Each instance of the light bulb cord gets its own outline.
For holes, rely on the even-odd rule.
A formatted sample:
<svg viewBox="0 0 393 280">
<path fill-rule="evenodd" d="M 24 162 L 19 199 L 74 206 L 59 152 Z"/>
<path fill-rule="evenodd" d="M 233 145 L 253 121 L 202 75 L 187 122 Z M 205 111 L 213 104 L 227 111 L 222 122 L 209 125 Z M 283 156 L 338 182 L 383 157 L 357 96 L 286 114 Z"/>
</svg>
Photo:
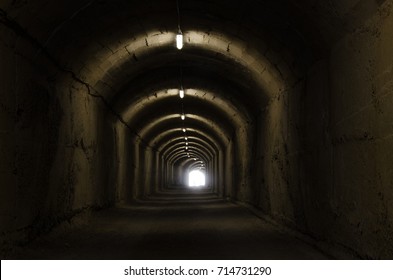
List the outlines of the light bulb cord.
<svg viewBox="0 0 393 280">
<path fill-rule="evenodd" d="M 180 89 L 183 90 L 183 71 L 181 66 L 180 69 Z"/>
<path fill-rule="evenodd" d="M 178 30 L 179 34 L 182 34 L 180 24 L 180 11 L 179 4 L 179 0 L 176 0 L 177 9 L 178 23 Z"/>
</svg>

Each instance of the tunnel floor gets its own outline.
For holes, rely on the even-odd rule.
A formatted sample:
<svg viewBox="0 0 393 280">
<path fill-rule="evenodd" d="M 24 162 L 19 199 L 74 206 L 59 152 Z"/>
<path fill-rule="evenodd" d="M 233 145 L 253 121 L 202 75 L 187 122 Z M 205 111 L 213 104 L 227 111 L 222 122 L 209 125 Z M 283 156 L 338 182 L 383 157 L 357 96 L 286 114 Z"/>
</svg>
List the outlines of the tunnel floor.
<svg viewBox="0 0 393 280">
<path fill-rule="evenodd" d="M 120 205 L 114 208 L 98 211 L 91 215 L 88 222 L 80 224 L 71 228 L 55 230 L 49 234 L 34 241 L 27 246 L 18 248 L 11 258 L 18 259 L 328 259 L 329 257 L 306 243 L 288 234 L 282 232 L 267 222 L 256 216 L 246 208 L 217 198 L 210 194 L 200 191 L 190 195 L 173 189 L 171 193 L 159 194 L 146 201 L 140 201 L 131 205 Z"/>
</svg>

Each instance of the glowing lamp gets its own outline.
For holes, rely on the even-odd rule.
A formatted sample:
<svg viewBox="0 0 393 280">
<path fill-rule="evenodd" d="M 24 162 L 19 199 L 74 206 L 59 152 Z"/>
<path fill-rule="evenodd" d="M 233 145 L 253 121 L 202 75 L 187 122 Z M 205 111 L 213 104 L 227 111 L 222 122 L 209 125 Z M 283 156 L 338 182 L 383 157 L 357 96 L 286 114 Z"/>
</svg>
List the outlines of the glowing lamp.
<svg viewBox="0 0 393 280">
<path fill-rule="evenodd" d="M 182 33 L 178 33 L 176 36 L 176 46 L 178 50 L 179 48 L 179 50 L 183 48 L 183 35 Z"/>
</svg>

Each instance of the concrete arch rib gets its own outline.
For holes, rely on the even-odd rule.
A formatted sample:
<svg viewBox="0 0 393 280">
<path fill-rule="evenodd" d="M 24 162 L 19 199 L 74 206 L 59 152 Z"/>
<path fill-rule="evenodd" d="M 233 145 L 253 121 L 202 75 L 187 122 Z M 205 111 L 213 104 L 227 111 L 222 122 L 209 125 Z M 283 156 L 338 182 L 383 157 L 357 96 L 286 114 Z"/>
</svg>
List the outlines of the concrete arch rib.
<svg viewBox="0 0 393 280">
<path fill-rule="evenodd" d="M 178 115 L 173 115 L 167 116 L 150 121 L 139 133 L 141 137 L 148 140 L 156 137 L 162 131 L 169 129 L 179 129 L 180 132 L 182 128 L 188 129 L 186 130 L 193 129 L 195 126 L 198 130 L 207 131 L 205 132 L 211 135 L 214 135 L 216 139 L 220 139 L 222 143 L 228 143 L 233 130 L 222 126 L 213 122 L 209 118 L 205 117 L 196 116 L 188 114 L 186 121 L 181 121 Z"/>
<path fill-rule="evenodd" d="M 163 146 L 159 149 L 161 150 L 163 155 L 167 153 L 174 145 L 181 145 L 184 147 L 189 147 L 189 149 L 193 148 L 195 143 L 199 146 L 202 145 L 209 153 L 210 158 L 212 158 L 216 152 L 213 147 L 209 143 L 202 139 L 197 138 L 193 139 L 190 139 L 187 141 L 188 145 L 185 145 L 186 141 L 185 142 L 184 137 L 177 137 L 179 138 L 174 138 L 170 141 L 169 141 Z"/>
<path fill-rule="evenodd" d="M 221 116 L 236 127 L 242 127 L 246 123 L 251 122 L 251 118 L 246 116 L 233 105 L 231 100 L 224 100 L 218 95 L 211 92 L 190 89 L 186 90 L 186 97 L 180 101 L 178 97 L 178 89 L 172 89 L 168 90 L 156 92 L 152 95 L 141 98 L 128 105 L 124 109 L 123 118 L 131 128 L 137 126 L 141 127 L 143 122 L 152 118 L 160 110 L 162 114 L 167 113 L 180 114 L 183 110 L 187 117 L 188 112 L 196 114 L 210 114 L 211 120 L 212 119 L 217 119 Z M 210 113 L 215 112 L 214 116 Z"/>
<path fill-rule="evenodd" d="M 127 98 L 131 99 L 130 95 L 123 94 L 127 96 L 117 101 L 116 110 L 119 111 L 125 121 L 130 124 L 145 114 L 149 107 L 153 108 L 157 106 L 157 102 L 170 104 L 172 103 L 177 104 L 181 101 L 185 107 L 196 106 L 195 104 L 199 104 L 200 107 L 206 107 L 221 113 L 222 115 L 226 115 L 228 120 L 232 121 L 236 126 L 240 126 L 244 123 L 252 121 L 252 117 L 248 114 L 251 110 L 245 108 L 241 100 L 232 97 L 235 93 L 230 90 L 226 91 L 221 85 L 221 90 L 213 92 L 202 88 L 190 88 L 190 84 L 204 83 L 211 84 L 212 80 L 202 80 L 198 81 L 190 81 L 190 83 L 183 83 L 185 90 L 185 98 L 180 101 L 178 97 L 180 84 L 177 82 L 161 84 L 159 85 L 159 89 L 153 88 L 138 94 L 140 97 L 133 100 L 127 100 Z M 177 86 L 177 88 L 172 88 L 173 86 Z M 238 95 L 243 94 L 240 91 Z M 166 85 L 170 88 L 165 88 Z"/>
<path fill-rule="evenodd" d="M 256 84 L 250 77 L 247 69 L 240 68 L 237 64 L 232 61 L 227 61 L 219 60 L 215 57 L 207 57 L 210 53 L 205 54 L 204 51 L 200 51 L 194 55 L 181 53 L 181 56 L 174 54 L 161 53 L 156 56 L 149 57 L 147 62 L 144 63 L 144 71 L 133 77 L 129 77 L 128 83 L 124 85 L 110 101 L 111 105 L 118 112 L 127 120 L 137 113 L 132 111 L 127 112 L 127 108 L 133 107 L 136 110 L 155 100 L 171 95 L 176 96 L 181 83 L 185 90 L 186 96 L 191 96 L 219 104 L 228 111 L 237 111 L 247 119 L 249 116 L 250 112 L 255 112 L 259 107 L 263 107 L 266 103 L 260 96 L 260 92 Z"/>
<path fill-rule="evenodd" d="M 222 147 L 223 143 L 220 142 L 219 139 L 215 139 L 210 135 L 200 130 L 191 129 L 189 128 L 187 133 L 184 133 L 180 128 L 176 128 L 172 129 L 168 129 L 158 134 L 150 140 L 149 145 L 156 148 L 158 151 L 162 152 L 162 146 L 166 145 L 171 139 L 175 139 L 176 137 L 180 137 L 184 139 L 186 136 L 191 139 L 193 137 L 205 142 L 213 151 L 218 152 Z"/>
<path fill-rule="evenodd" d="M 167 52 L 173 50 L 173 45 L 175 34 L 170 32 L 165 33 L 157 30 L 151 29 L 146 32 L 140 33 L 131 39 L 125 39 L 121 47 L 117 43 L 112 47 L 109 42 L 108 47 L 114 52 L 100 53 L 101 60 L 97 61 L 93 59 L 87 62 L 82 76 L 86 76 L 86 82 L 90 84 L 96 90 L 108 98 L 116 94 L 130 78 L 136 76 L 139 69 L 139 64 L 146 59 L 162 52 Z M 259 51 L 266 52 L 266 47 L 259 49 L 249 45 L 246 40 L 234 35 L 227 35 L 228 31 L 206 32 L 200 31 L 197 27 L 184 32 L 187 42 L 187 48 L 191 51 L 194 49 L 202 49 L 214 55 L 218 54 L 227 60 L 233 61 L 241 67 L 248 70 L 251 76 L 257 83 L 261 93 L 267 94 L 269 98 L 279 92 L 285 89 L 286 82 L 293 81 L 288 67 L 285 67 L 285 62 L 272 62 Z M 279 72 L 276 66 L 278 64 L 282 66 Z M 280 57 L 275 57 L 274 60 L 280 60 Z M 229 53 L 228 51 L 228 45 L 231 45 Z M 90 69 L 100 69 L 93 71 Z"/>
<path fill-rule="evenodd" d="M 167 150 L 163 155 L 169 163 L 176 162 L 174 161 L 178 160 L 179 156 L 186 155 L 187 151 L 187 150 L 184 149 L 184 145 L 180 144 L 176 145 L 175 144 L 172 148 Z M 198 144 L 194 144 L 193 147 L 188 150 L 188 151 L 192 153 L 199 154 L 201 158 L 202 158 L 206 161 L 209 161 L 213 159 L 213 155 L 211 155 L 209 151 L 202 145 Z"/>
</svg>

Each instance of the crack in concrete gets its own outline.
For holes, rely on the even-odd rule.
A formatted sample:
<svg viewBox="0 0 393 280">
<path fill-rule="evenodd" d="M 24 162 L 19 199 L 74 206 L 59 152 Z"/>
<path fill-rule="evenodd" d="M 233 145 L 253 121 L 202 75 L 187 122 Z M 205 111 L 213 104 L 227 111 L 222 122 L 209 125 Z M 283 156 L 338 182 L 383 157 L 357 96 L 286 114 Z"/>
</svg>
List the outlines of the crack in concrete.
<svg viewBox="0 0 393 280">
<path fill-rule="evenodd" d="M 88 95 L 99 99 L 103 102 L 105 106 L 126 128 L 139 139 L 141 143 L 147 147 L 151 148 L 152 150 L 157 151 L 154 147 L 150 146 L 146 140 L 129 126 L 126 121 L 122 118 L 120 114 L 114 110 L 110 104 L 105 98 L 105 97 L 97 93 L 98 92 L 90 84 L 84 81 L 75 74 L 72 70 L 64 68 L 48 51 L 37 39 L 27 32 L 28 31 L 24 28 L 17 22 L 9 18 L 7 12 L 0 8 L 0 23 L 9 29 L 22 38 L 23 38 L 39 50 L 39 52 L 42 52 L 49 61 L 57 68 L 61 71 L 70 75 L 74 81 L 81 84 L 86 87 Z M 92 89 L 96 92 L 96 93 L 92 93 Z"/>
<path fill-rule="evenodd" d="M 127 46 L 124 47 L 124 48 L 130 57 L 132 55 L 128 49 L 127 50 Z"/>
</svg>

